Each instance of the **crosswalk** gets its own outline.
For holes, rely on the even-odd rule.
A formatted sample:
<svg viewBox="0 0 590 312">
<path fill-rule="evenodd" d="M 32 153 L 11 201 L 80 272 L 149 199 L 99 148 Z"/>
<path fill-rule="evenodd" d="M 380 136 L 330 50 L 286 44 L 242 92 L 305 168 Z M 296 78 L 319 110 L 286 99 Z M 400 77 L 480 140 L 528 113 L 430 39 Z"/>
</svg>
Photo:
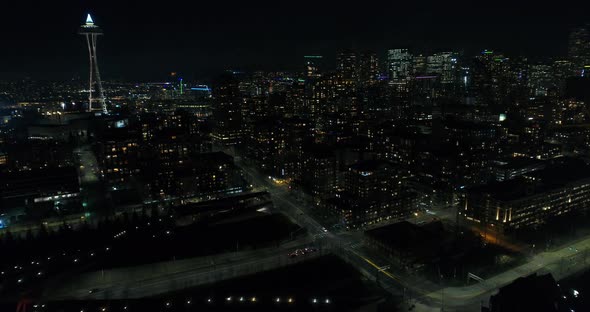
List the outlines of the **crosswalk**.
<svg viewBox="0 0 590 312">
<path fill-rule="evenodd" d="M 363 243 L 361 242 L 357 242 L 359 243 L 354 243 L 349 246 L 349 247 L 353 249 L 357 249 L 363 246 Z"/>
<path fill-rule="evenodd" d="M 327 236 L 328 233 L 324 233 L 326 232 L 322 233 L 318 233 L 313 235 L 313 238 L 316 239 L 321 239 Z"/>
</svg>

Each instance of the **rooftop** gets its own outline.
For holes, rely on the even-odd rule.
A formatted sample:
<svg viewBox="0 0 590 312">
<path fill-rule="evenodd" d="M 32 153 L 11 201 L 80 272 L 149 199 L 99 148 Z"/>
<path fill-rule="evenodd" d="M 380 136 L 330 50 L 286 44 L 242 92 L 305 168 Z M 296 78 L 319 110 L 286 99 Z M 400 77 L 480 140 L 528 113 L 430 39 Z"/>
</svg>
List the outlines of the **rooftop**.
<svg viewBox="0 0 590 312">
<path fill-rule="evenodd" d="M 555 280 L 551 274 L 539 275 L 536 273 L 525 277 L 521 277 L 515 280 L 510 284 L 499 289 L 498 293 L 490 298 L 491 311 L 538 311 L 542 312 L 559 311 L 560 291 L 558 286 Z"/>
<path fill-rule="evenodd" d="M 546 162 L 544 161 L 527 157 L 515 157 L 513 158 L 507 159 L 505 163 L 501 165 L 500 164 L 500 168 L 505 169 L 517 169 L 524 168 L 532 166 L 540 166 L 542 165 Z"/>
<path fill-rule="evenodd" d="M 445 230 L 441 221 L 435 221 L 422 225 L 418 225 L 405 221 L 396 223 L 366 231 L 366 235 L 383 243 L 395 249 L 412 251 L 419 254 L 426 254 L 430 252 L 436 252 L 441 242 Z"/>
<path fill-rule="evenodd" d="M 590 179 L 590 167 L 581 159 L 565 158 L 551 164 L 548 164 L 546 168 L 526 174 L 526 177 L 518 177 L 512 180 L 497 182 L 493 182 L 486 185 L 475 187 L 468 190 L 472 193 L 487 193 L 499 200 L 508 201 L 521 199 L 531 195 L 545 192 L 563 187 L 570 183 L 585 179 Z"/>
<path fill-rule="evenodd" d="M 363 160 L 365 161 L 360 161 L 355 163 L 355 164 L 350 165 L 349 168 L 355 171 L 370 172 L 378 171 L 387 166 L 391 166 L 391 163 L 386 161 L 380 160 Z"/>
</svg>

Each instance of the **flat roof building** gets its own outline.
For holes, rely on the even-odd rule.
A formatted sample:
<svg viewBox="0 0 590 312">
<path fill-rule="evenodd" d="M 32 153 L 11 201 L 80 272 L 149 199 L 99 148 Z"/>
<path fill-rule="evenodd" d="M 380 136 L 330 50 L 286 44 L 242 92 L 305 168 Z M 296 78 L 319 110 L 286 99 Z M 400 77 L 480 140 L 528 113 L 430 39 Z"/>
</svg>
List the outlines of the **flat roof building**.
<svg viewBox="0 0 590 312">
<path fill-rule="evenodd" d="M 458 213 L 460 218 L 468 223 L 481 225 L 502 232 L 539 225 L 546 223 L 549 218 L 575 211 L 587 211 L 590 207 L 590 167 L 581 160 L 568 158 L 556 161 L 544 169 L 530 172 L 513 179 L 500 182 L 494 182 L 481 186 L 468 189 L 462 194 Z"/>
</svg>

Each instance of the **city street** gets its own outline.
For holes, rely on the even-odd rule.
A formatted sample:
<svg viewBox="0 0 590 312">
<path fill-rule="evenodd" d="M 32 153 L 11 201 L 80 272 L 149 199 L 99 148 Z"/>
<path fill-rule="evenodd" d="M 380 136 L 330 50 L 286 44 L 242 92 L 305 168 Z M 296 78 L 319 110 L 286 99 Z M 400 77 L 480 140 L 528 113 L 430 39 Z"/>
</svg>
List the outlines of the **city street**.
<svg viewBox="0 0 590 312">
<path fill-rule="evenodd" d="M 98 271 L 81 274 L 73 277 L 67 281 L 57 281 L 46 286 L 46 291 L 43 296 L 52 299 L 92 299 L 115 298 L 138 298 L 145 296 L 165 293 L 171 291 L 170 287 L 177 289 L 182 289 L 186 287 L 215 282 L 258 272 L 265 271 L 311 259 L 326 253 L 322 250 L 301 256 L 293 257 L 288 256 L 292 251 L 314 245 L 311 238 L 307 237 L 288 242 L 276 248 L 267 248 L 251 251 L 240 252 L 149 264 L 141 266 Z"/>
<path fill-rule="evenodd" d="M 438 285 L 414 275 L 398 274 L 384 268 L 388 266 L 387 260 L 375 255 L 371 255 L 359 248 L 354 248 L 362 245 L 362 235 L 346 235 L 327 232 L 324 236 L 326 243 L 339 248 L 337 254 L 349 263 L 356 264 L 359 271 L 378 280 L 382 287 L 397 295 L 411 293 L 414 300 L 418 303 L 416 307 L 417 311 L 428 311 L 439 310 L 441 306 L 446 310 L 465 311 L 472 311 L 480 306 L 482 302 L 487 304 L 490 295 L 495 292 L 498 288 L 510 283 L 516 278 L 529 275 L 537 271 L 551 272 L 557 280 L 589 267 L 585 259 L 572 265 L 567 263 L 569 269 L 565 270 L 566 260 L 576 255 L 584 255 L 590 251 L 590 237 L 576 243 L 553 252 L 546 252 L 538 254 L 530 259 L 527 263 L 499 274 L 481 283 L 463 287 L 447 287 L 443 289 Z M 323 227 L 307 213 L 300 203 L 294 201 L 284 186 L 278 185 L 274 183 L 264 175 L 259 173 L 257 169 L 240 162 L 236 164 L 250 175 L 255 183 L 265 186 L 272 195 L 277 207 L 301 226 L 307 228 L 309 232 L 319 234 L 323 233 Z M 433 218 L 446 219 L 455 223 L 455 209 L 450 208 L 439 211 L 433 211 L 408 220 L 414 223 L 429 221 Z"/>
<path fill-rule="evenodd" d="M 573 4 L 512 3 L 484 7 L 419 1 L 363 3 L 279 2 L 269 5 L 246 2 L 192 1 L 171 3 L 83 1 L 78 3 L 9 1 L 0 20 L 6 30 L 0 75 L 0 253 L 0 311 L 6 303 L 21 311 L 48 311 L 47 304 L 59 311 L 144 311 L 159 307 L 166 311 L 200 311 L 201 307 L 258 309 L 265 302 L 271 310 L 358 311 L 590 311 L 590 286 L 590 70 L 590 20 L 586 11 Z M 243 290 L 252 289 L 249 303 Z"/>
<path fill-rule="evenodd" d="M 385 289 L 393 294 L 400 296 L 415 305 L 415 311 L 435 311 L 442 307 L 447 311 L 471 311 L 489 300 L 489 296 L 495 292 L 498 288 L 510 283 L 515 279 L 539 271 L 552 273 L 558 280 L 588 267 L 586 257 L 590 249 L 590 237 L 552 252 L 544 252 L 531 257 L 527 263 L 499 274 L 482 282 L 462 287 L 448 287 L 442 288 L 437 284 L 415 275 L 404 272 L 396 272 L 387 259 L 373 251 L 363 248 L 363 232 L 333 232 L 328 230 L 312 217 L 308 210 L 292 196 L 286 186 L 277 184 L 254 168 L 245 164 L 238 159 L 237 164 L 249 175 L 256 187 L 267 189 L 272 195 L 275 207 L 308 232 L 308 236 L 284 244 L 277 248 L 271 248 L 159 263 L 136 267 L 116 269 L 83 274 L 70 281 L 47 287 L 48 292 L 43 295 L 49 298 L 74 299 L 136 298 L 164 293 L 175 290 L 237 277 L 289 265 L 328 253 L 334 253 Z M 441 211 L 432 211 L 408 220 L 414 223 L 427 222 L 435 218 L 454 220 L 452 209 Z M 311 256 L 292 258 L 287 256 L 292 250 L 316 245 L 322 251 Z"/>
</svg>

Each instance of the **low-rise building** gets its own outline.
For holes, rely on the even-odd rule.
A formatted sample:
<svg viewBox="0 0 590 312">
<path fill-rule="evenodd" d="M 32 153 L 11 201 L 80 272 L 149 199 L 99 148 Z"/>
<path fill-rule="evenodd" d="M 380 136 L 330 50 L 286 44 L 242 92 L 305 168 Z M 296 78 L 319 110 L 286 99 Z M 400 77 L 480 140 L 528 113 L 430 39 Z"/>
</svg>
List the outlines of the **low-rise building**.
<svg viewBox="0 0 590 312">
<path fill-rule="evenodd" d="M 408 269 L 415 269 L 425 263 L 435 261 L 443 240 L 445 231 L 442 222 L 436 221 L 421 225 L 414 224 L 407 221 L 400 222 L 369 230 L 365 232 L 365 244 L 370 248 L 378 250 L 384 255 L 393 260 L 395 264 Z"/>
<path fill-rule="evenodd" d="M 52 215 L 71 212 L 81 208 L 80 199 L 80 184 L 77 170 L 73 167 L 63 167 L 61 168 L 47 168 L 27 171 L 15 172 L 11 172 L 0 175 L 0 215 L 2 215 L 4 224 L 16 222 L 25 219 L 32 219 Z"/>
<path fill-rule="evenodd" d="M 510 284 L 500 288 L 497 294 L 491 296 L 489 301 L 490 305 L 488 309 L 482 309 L 482 311 L 495 312 L 537 311 L 550 312 L 565 311 L 566 306 L 562 299 L 561 291 L 558 284 L 551 274 L 540 275 L 534 274 L 516 279 Z"/>
<path fill-rule="evenodd" d="M 468 223 L 494 229 L 502 232 L 539 225 L 547 222 L 549 218 L 577 211 L 587 211 L 590 207 L 590 166 L 580 160 L 567 158 L 557 161 L 542 170 L 534 171 L 511 180 L 490 183 L 486 185 L 467 189 L 462 195 L 458 213 L 460 218 Z"/>
</svg>

